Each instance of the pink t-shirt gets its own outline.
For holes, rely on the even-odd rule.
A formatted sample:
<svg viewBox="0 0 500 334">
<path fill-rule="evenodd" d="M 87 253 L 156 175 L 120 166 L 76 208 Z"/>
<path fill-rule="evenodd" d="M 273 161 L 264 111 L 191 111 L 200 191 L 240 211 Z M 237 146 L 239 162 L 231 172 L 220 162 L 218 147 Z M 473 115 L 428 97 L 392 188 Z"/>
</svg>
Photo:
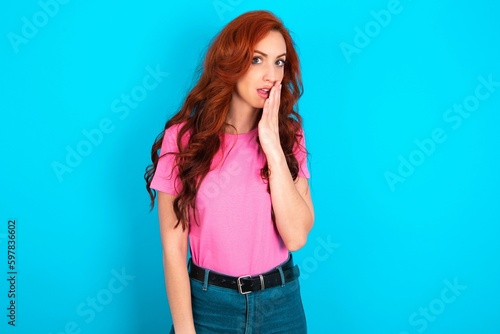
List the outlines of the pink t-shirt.
<svg viewBox="0 0 500 334">
<path fill-rule="evenodd" d="M 265 165 L 266 157 L 256 140 L 259 131 L 257 127 L 247 133 L 236 135 L 224 134 L 224 143 L 214 157 L 210 171 L 201 183 L 196 200 L 198 226 L 194 221 L 192 209 L 190 215 L 189 241 L 193 262 L 199 266 L 232 276 L 255 275 L 270 270 L 287 259 L 288 252 L 271 217 L 271 198 L 266 185 L 261 178 L 260 169 Z M 177 169 L 172 170 L 175 155 L 167 154 L 160 159 L 150 188 L 176 196 L 182 188 L 180 181 L 176 181 Z M 176 140 L 181 124 L 176 124 L 165 131 L 160 155 L 166 152 L 178 152 Z M 295 147 L 294 153 L 299 163 L 299 177 L 310 178 L 306 155 L 302 149 Z M 182 139 L 187 142 L 188 132 Z M 306 143 L 303 138 L 301 143 L 304 148 Z M 222 161 L 223 154 L 227 158 Z"/>
</svg>

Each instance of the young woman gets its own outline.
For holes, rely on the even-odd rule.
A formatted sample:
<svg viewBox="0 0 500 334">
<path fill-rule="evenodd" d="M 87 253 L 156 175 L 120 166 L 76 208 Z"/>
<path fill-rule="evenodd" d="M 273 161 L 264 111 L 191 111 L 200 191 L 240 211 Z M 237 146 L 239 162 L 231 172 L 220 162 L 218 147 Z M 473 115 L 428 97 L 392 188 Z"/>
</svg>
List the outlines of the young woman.
<svg viewBox="0 0 500 334">
<path fill-rule="evenodd" d="M 180 111 L 170 119 L 152 147 L 152 163 L 146 171 L 145 177 L 153 205 L 158 191 L 158 205 L 167 295 L 173 321 L 171 333 L 237 333 L 307 333 L 298 279 L 299 271 L 290 254 L 304 245 L 313 224 L 314 215 L 308 180 L 307 156 L 301 118 L 297 111 L 297 102 L 302 93 L 302 86 L 298 55 L 288 31 L 277 17 L 265 10 L 244 13 L 228 24 L 215 39 L 207 52 L 200 79 L 189 93 Z M 186 266 L 188 244 L 192 256 Z"/>
</svg>

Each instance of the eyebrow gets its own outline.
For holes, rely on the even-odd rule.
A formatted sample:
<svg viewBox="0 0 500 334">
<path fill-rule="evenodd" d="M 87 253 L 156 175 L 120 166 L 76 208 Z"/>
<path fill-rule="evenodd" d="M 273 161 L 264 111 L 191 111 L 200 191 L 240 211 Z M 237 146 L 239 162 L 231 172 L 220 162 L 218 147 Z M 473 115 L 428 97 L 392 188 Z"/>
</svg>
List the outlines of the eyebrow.
<svg viewBox="0 0 500 334">
<path fill-rule="evenodd" d="M 253 51 L 256 53 L 258 53 L 264 56 L 264 57 L 268 57 L 269 56 L 265 53 L 261 51 L 255 50 Z M 286 56 L 286 53 L 284 53 L 282 54 L 277 56 L 276 58 L 280 58 L 281 57 Z"/>
</svg>

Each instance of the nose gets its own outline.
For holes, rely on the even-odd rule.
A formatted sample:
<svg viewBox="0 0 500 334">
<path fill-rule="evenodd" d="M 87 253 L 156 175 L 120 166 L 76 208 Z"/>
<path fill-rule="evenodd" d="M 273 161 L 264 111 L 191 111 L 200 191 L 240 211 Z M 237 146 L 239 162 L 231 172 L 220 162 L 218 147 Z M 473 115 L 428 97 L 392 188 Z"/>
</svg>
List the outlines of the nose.
<svg viewBox="0 0 500 334">
<path fill-rule="evenodd" d="M 274 84 L 277 80 L 278 74 L 278 70 L 274 64 L 272 63 L 270 63 L 265 66 L 263 79 L 265 80 L 263 81 L 269 82 L 274 85 Z"/>
</svg>

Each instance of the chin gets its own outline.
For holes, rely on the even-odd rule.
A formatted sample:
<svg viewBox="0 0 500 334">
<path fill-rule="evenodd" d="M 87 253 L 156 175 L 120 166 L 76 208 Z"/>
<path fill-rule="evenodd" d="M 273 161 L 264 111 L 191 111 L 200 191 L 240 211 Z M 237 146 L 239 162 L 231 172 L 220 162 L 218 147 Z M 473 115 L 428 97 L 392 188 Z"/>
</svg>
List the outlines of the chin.
<svg viewBox="0 0 500 334">
<path fill-rule="evenodd" d="M 254 108 L 257 109 L 263 109 L 265 102 L 266 101 L 260 101 L 255 103 L 251 106 Z"/>
</svg>

